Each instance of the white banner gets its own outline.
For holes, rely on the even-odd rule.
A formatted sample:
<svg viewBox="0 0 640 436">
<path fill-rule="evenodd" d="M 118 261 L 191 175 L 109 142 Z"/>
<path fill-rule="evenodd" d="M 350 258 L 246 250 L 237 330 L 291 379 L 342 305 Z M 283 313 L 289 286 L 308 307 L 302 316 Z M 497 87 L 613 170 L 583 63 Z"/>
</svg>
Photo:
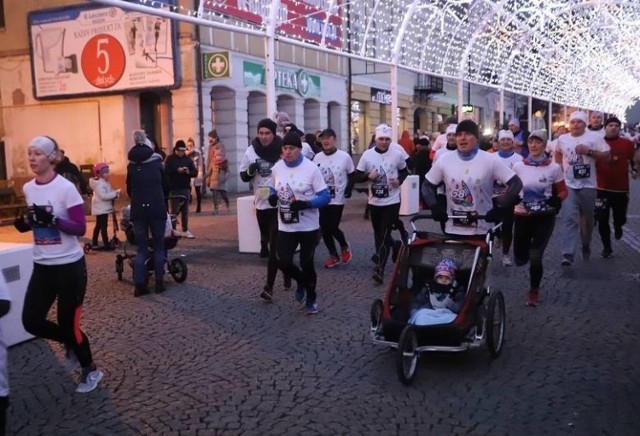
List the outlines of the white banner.
<svg viewBox="0 0 640 436">
<path fill-rule="evenodd" d="M 143 88 L 164 88 L 173 87 L 178 83 L 174 58 L 174 42 L 171 20 L 164 18 L 125 10 L 115 7 L 98 7 L 87 5 L 52 10 L 34 11 L 29 16 L 32 70 L 35 98 L 43 98 L 110 93 Z"/>
</svg>

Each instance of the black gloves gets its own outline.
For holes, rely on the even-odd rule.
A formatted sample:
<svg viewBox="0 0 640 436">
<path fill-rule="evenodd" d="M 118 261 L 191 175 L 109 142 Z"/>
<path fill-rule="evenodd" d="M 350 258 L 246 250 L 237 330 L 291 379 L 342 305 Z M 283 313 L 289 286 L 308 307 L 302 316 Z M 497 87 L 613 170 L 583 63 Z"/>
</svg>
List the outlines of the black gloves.
<svg viewBox="0 0 640 436">
<path fill-rule="evenodd" d="M 492 208 L 492 209 L 488 211 L 485 215 L 485 221 L 490 222 L 498 222 L 501 220 L 502 216 L 502 211 L 498 208 Z"/>
<path fill-rule="evenodd" d="M 31 230 L 31 228 L 29 224 L 25 221 L 25 216 L 21 215 L 17 217 L 16 218 L 14 222 L 14 226 L 20 233 L 24 233 Z"/>
<path fill-rule="evenodd" d="M 33 213 L 34 223 L 45 225 L 49 225 L 53 222 L 54 216 L 51 212 L 48 211 L 43 207 L 33 204 Z"/>
<path fill-rule="evenodd" d="M 431 213 L 432 219 L 439 222 L 444 223 L 448 220 L 448 215 L 446 210 L 441 208 L 442 207 L 435 207 L 431 209 Z"/>
<path fill-rule="evenodd" d="M 348 187 L 346 189 L 345 187 L 344 198 L 348 199 L 351 198 L 352 193 L 352 189 Z"/>
<path fill-rule="evenodd" d="M 268 201 L 269 205 L 273 207 L 276 207 L 278 203 L 278 198 L 277 194 L 271 194 L 270 196 L 269 194 Z"/>
<path fill-rule="evenodd" d="M 300 211 L 306 209 L 308 209 L 312 207 L 310 202 L 308 201 L 295 201 L 290 204 L 290 210 L 293 211 Z"/>
<path fill-rule="evenodd" d="M 258 163 L 255 162 L 250 164 L 247 170 L 248 174 L 252 176 L 258 171 L 260 167 Z"/>
<path fill-rule="evenodd" d="M 553 196 L 545 200 L 547 205 L 553 208 L 558 212 L 560 211 L 562 205 L 562 201 L 559 197 L 555 196 Z"/>
</svg>

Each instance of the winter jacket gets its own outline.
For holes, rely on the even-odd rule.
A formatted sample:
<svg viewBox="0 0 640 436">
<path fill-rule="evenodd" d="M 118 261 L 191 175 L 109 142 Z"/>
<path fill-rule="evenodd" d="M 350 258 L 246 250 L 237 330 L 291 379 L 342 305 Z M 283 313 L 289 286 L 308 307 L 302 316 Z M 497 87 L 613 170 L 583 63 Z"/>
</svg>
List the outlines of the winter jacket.
<svg viewBox="0 0 640 436">
<path fill-rule="evenodd" d="M 158 219 L 165 220 L 167 215 L 165 201 L 166 181 L 161 156 L 144 144 L 137 144 L 128 153 L 129 163 L 127 169 L 126 185 L 128 194 L 131 200 L 131 220 L 135 221 L 139 219 L 148 220 Z"/>
<path fill-rule="evenodd" d="M 229 167 L 225 155 L 224 148 L 221 146 L 214 146 L 209 149 L 209 158 L 207 163 L 206 180 L 207 186 L 212 190 L 217 190 L 226 191 L 226 183 L 229 173 Z"/>
<path fill-rule="evenodd" d="M 93 195 L 91 203 L 91 214 L 95 216 L 111 213 L 114 211 L 113 200 L 119 197 L 119 191 L 113 189 L 108 181 L 102 178 L 92 178 L 88 181 L 90 186 L 93 191 Z"/>
<path fill-rule="evenodd" d="M 197 170 L 191 158 L 185 154 L 182 156 L 178 156 L 174 153 L 167 157 L 165 164 L 165 171 L 169 186 L 169 190 L 185 189 L 189 190 L 191 185 L 191 178 L 197 176 Z M 186 167 L 189 169 L 188 173 L 182 173 L 177 170 L 181 167 Z"/>
</svg>

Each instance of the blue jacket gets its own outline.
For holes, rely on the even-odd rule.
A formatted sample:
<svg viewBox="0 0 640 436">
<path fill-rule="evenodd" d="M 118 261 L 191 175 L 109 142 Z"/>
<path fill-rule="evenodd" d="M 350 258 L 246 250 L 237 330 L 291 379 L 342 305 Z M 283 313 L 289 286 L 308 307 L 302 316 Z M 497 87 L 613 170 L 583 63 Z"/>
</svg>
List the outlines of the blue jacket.
<svg viewBox="0 0 640 436">
<path fill-rule="evenodd" d="M 151 148 L 144 144 L 136 144 L 128 153 L 129 163 L 127 167 L 126 188 L 131 201 L 131 221 L 160 219 L 166 220 L 167 213 L 165 200 L 166 182 L 161 156 L 155 153 Z"/>
</svg>

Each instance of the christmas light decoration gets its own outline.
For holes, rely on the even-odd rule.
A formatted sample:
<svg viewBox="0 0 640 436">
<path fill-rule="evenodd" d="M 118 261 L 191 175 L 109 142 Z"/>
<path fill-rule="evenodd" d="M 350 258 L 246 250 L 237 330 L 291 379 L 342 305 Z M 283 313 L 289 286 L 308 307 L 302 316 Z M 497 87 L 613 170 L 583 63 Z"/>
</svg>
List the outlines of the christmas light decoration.
<svg viewBox="0 0 640 436">
<path fill-rule="evenodd" d="M 635 0 L 279 0 L 275 36 L 280 41 L 373 62 L 379 62 L 418 72 L 462 80 L 562 104 L 620 114 L 640 98 L 640 61 L 635 53 L 640 27 L 640 1 Z M 165 11 L 165 16 L 206 26 L 254 34 L 266 33 L 271 0 L 206 0 L 197 11 L 178 6 Z M 97 2 L 125 8 L 139 7 L 157 14 L 161 2 L 156 0 L 93 0 Z"/>
</svg>

